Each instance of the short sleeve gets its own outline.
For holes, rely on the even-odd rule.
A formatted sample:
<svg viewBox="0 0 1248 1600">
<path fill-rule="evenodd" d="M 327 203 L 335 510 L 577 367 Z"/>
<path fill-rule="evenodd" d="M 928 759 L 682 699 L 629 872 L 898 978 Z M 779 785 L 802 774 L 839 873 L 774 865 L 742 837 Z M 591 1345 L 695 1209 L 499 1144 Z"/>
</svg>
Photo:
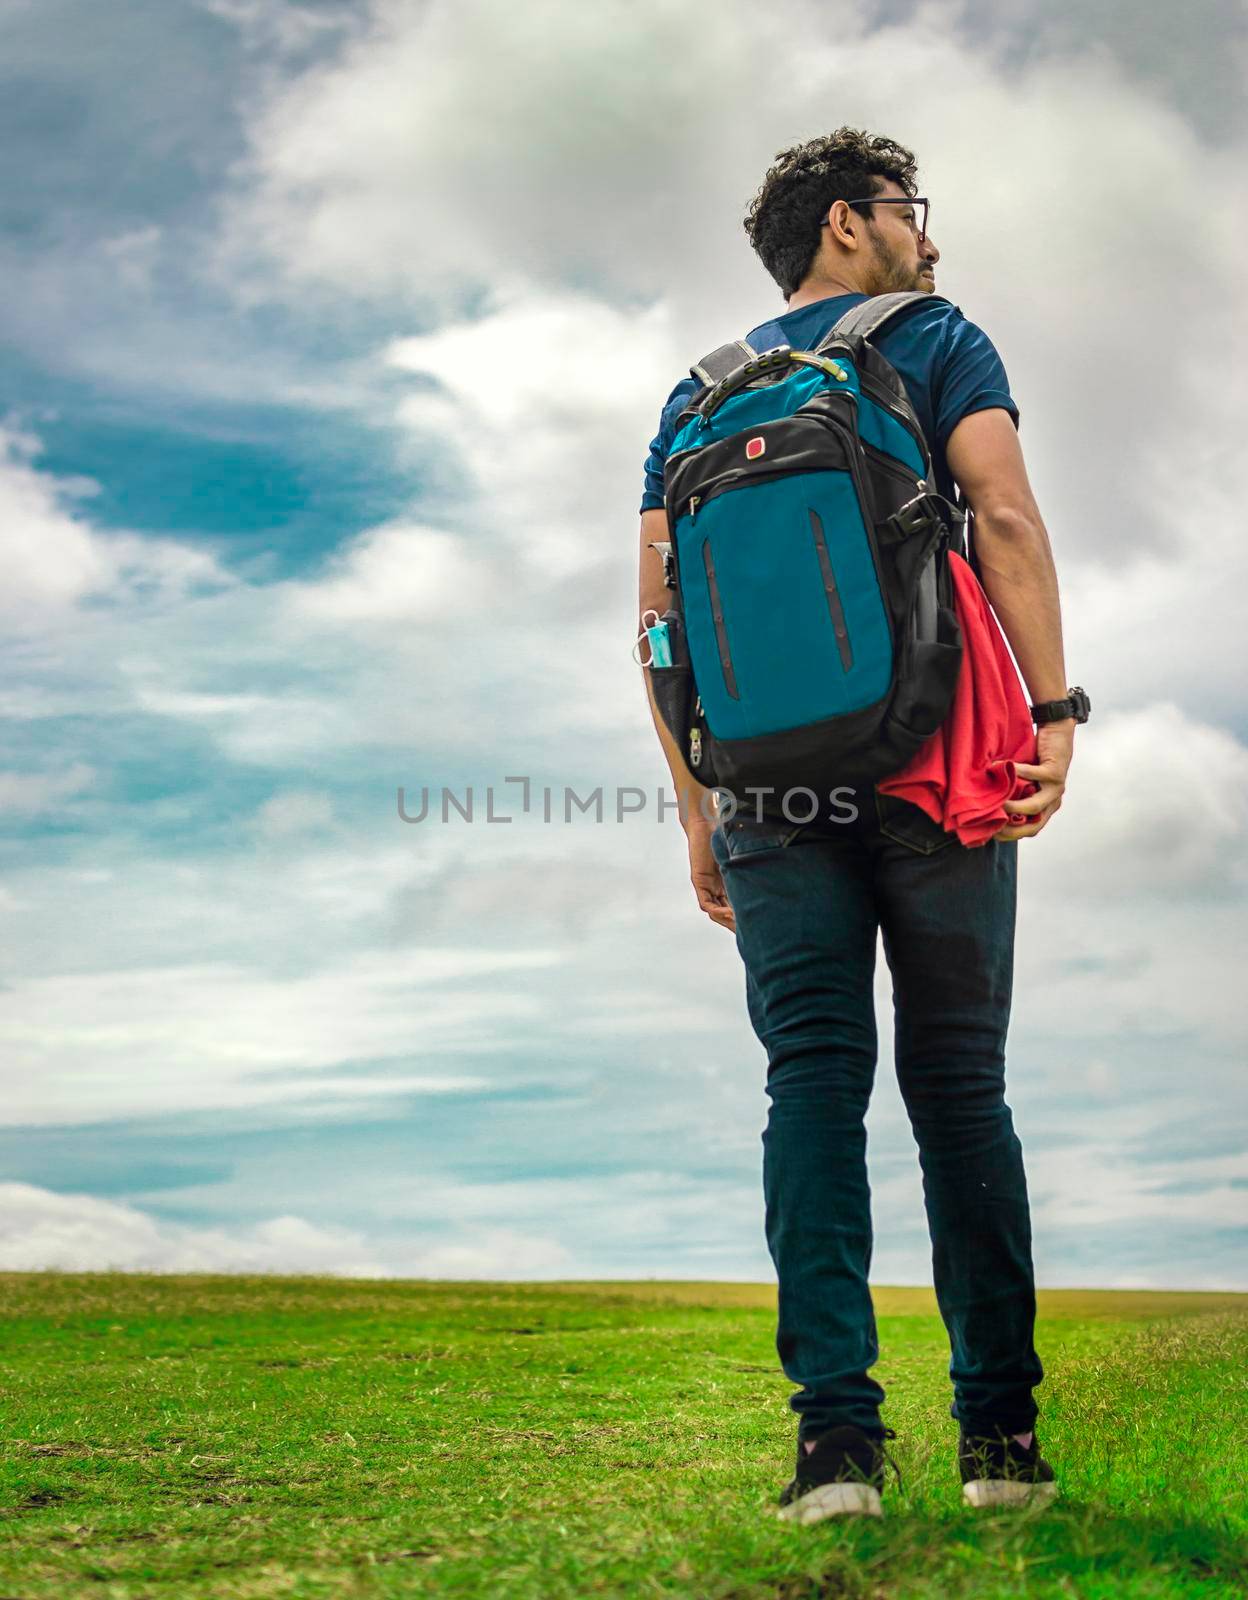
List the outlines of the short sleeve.
<svg viewBox="0 0 1248 1600">
<path fill-rule="evenodd" d="M 694 379 L 687 379 L 676 385 L 665 403 L 660 417 L 658 432 L 651 442 L 644 468 L 644 486 L 640 510 L 661 509 L 665 506 L 664 481 L 664 465 L 675 435 L 676 416 L 686 400 L 698 390 Z"/>
<path fill-rule="evenodd" d="M 991 339 L 981 328 L 958 313 L 950 321 L 935 384 L 936 418 L 936 441 L 942 451 L 950 435 L 962 418 L 976 411 L 998 407 L 1008 411 L 1017 429 L 1020 411 L 1011 395 L 1005 367 Z"/>
<path fill-rule="evenodd" d="M 650 509 L 662 509 L 665 505 L 663 472 L 667 449 L 663 436 L 663 422 L 661 417 L 658 432 L 650 445 L 644 468 L 644 485 L 640 510 L 644 512 Z"/>
</svg>

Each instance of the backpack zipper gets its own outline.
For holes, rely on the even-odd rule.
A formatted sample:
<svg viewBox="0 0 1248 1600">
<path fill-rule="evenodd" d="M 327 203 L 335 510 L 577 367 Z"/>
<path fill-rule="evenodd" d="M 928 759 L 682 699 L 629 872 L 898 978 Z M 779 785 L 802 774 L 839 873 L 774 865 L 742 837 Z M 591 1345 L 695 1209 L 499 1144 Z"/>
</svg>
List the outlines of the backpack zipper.
<svg viewBox="0 0 1248 1600">
<path fill-rule="evenodd" d="M 853 482 L 881 596 L 891 649 L 896 650 L 896 635 L 890 606 L 884 598 L 887 592 L 874 527 L 875 506 L 867 493 L 857 433 L 834 416 L 824 413 L 821 418 L 826 424 L 845 438 L 851 478 Z M 851 391 L 844 391 L 856 402 L 856 398 Z"/>
<path fill-rule="evenodd" d="M 810 524 L 825 590 L 828 608 L 833 627 L 842 667 L 847 674 L 853 667 L 852 645 L 849 639 L 843 607 L 829 553 L 823 523 L 814 507 L 807 507 Z"/>
<path fill-rule="evenodd" d="M 753 486 L 771 479 L 787 476 L 797 470 L 781 456 L 764 470 L 745 471 L 738 466 L 730 467 L 702 480 L 702 490 L 680 501 L 686 508 L 684 513 L 675 512 L 672 522 L 678 522 L 682 515 L 689 515 L 691 522 L 696 521 L 696 510 L 721 494 L 745 485 Z M 804 420 L 813 416 L 822 422 L 827 413 L 797 411 L 792 416 Z M 852 401 L 852 391 L 834 391 L 843 394 Z"/>
<path fill-rule="evenodd" d="M 726 689 L 730 697 L 736 700 L 740 699 L 731 656 L 727 631 L 709 539 L 702 544 L 703 559 L 721 668 Z"/>
<path fill-rule="evenodd" d="M 902 480 L 910 487 L 922 492 L 926 479 L 917 477 L 910 468 L 904 466 L 886 452 L 863 440 L 863 448 L 879 469 Z"/>
</svg>

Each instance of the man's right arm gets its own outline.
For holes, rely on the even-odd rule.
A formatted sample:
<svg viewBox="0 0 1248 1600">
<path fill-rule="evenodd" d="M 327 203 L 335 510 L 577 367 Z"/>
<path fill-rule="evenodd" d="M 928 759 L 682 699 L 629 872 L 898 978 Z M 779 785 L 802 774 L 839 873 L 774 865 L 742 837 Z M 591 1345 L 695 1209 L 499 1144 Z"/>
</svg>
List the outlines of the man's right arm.
<svg viewBox="0 0 1248 1600">
<path fill-rule="evenodd" d="M 1032 703 L 1066 698 L 1067 689 L 1057 577 L 1048 536 L 1029 483 L 1015 423 L 1005 408 L 993 407 L 966 414 L 951 432 L 945 449 L 948 466 L 974 513 L 973 540 L 982 585 L 1020 669 Z M 1040 792 L 1026 800 L 1010 803 L 1009 812 L 1030 814 L 1024 828 L 1009 828 L 995 837 L 1006 839 L 1030 836 L 1041 829 L 1060 804 L 1072 755 L 1075 723 L 1073 718 L 1041 725 L 1037 733 L 1038 765 L 1018 764 L 1019 773 L 1040 783 Z"/>
<path fill-rule="evenodd" d="M 721 875 L 710 849 L 710 836 L 715 824 L 715 806 L 709 790 L 696 783 L 685 764 L 673 736 L 656 705 L 649 667 L 642 669 L 652 717 L 670 771 L 689 847 L 691 878 L 700 906 L 715 923 L 732 929 L 734 925 L 731 908 L 724 891 Z M 653 541 L 666 541 L 670 537 L 665 509 L 651 509 L 641 512 L 638 633 L 642 632 L 639 618 L 652 608 L 661 615 L 670 608 L 671 595 L 664 581 L 662 559 L 658 551 L 650 547 Z"/>
<path fill-rule="evenodd" d="M 662 559 L 659 552 L 651 547 L 654 542 L 665 542 L 670 538 L 666 512 L 660 508 L 641 512 L 639 571 L 639 602 L 638 635 L 642 631 L 640 619 L 649 609 L 662 616 L 670 607 L 671 595 L 664 581 Z M 650 673 L 646 667 L 644 677 L 652 716 L 672 778 L 674 791 L 681 799 L 680 814 L 683 823 L 690 814 L 696 814 L 708 791 L 696 783 L 686 767 L 672 734 L 657 708 Z M 706 814 L 713 815 L 711 801 L 705 801 Z"/>
</svg>

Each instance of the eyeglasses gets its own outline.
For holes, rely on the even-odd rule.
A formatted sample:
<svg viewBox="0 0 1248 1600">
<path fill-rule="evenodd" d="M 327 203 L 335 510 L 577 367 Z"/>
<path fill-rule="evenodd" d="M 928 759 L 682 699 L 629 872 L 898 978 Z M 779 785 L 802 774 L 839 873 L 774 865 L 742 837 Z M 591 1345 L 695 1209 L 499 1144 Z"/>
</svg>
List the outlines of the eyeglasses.
<svg viewBox="0 0 1248 1600">
<path fill-rule="evenodd" d="M 873 196 L 844 201 L 847 205 L 852 206 L 868 204 L 875 205 L 905 205 L 914 208 L 922 207 L 922 213 L 917 232 L 917 242 L 921 243 L 925 242 L 929 204 L 929 200 L 925 197 L 906 198 Z M 829 219 L 825 218 L 821 226 L 829 226 Z"/>
</svg>

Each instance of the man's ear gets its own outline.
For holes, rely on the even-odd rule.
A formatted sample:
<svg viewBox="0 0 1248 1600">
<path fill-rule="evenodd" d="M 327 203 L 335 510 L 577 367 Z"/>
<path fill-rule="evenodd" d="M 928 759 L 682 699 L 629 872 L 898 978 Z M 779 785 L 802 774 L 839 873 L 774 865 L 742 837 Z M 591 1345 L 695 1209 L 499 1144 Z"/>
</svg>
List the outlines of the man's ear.
<svg viewBox="0 0 1248 1600">
<path fill-rule="evenodd" d="M 847 205 L 844 210 L 844 221 L 838 226 L 832 223 L 826 229 L 820 228 L 820 249 L 824 234 L 834 235 L 835 241 L 841 248 L 855 252 L 865 247 L 867 231 L 869 227 L 868 221 Z M 827 215 L 832 216 L 837 203 L 833 202 Z"/>
</svg>

